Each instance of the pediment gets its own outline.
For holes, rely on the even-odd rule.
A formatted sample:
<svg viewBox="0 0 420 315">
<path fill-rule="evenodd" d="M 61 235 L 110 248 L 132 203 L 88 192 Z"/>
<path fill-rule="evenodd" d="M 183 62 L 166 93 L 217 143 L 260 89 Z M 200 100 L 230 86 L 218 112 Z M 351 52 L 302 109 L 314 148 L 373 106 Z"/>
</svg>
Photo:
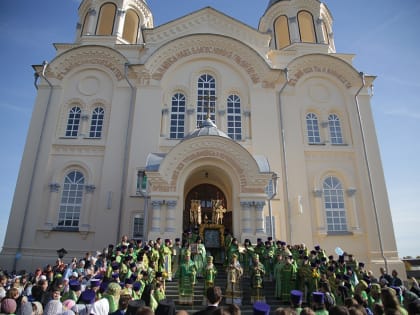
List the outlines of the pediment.
<svg viewBox="0 0 420 315">
<path fill-rule="evenodd" d="M 226 36 L 240 41 L 258 51 L 261 56 L 265 56 L 269 48 L 269 44 L 271 37 L 270 35 L 261 33 L 257 30 L 233 18 L 228 16 L 221 12 L 210 7 L 207 7 L 152 29 L 148 29 L 144 30 L 144 35 L 148 48 L 158 48 L 175 39 L 196 34 L 212 34 Z"/>
</svg>

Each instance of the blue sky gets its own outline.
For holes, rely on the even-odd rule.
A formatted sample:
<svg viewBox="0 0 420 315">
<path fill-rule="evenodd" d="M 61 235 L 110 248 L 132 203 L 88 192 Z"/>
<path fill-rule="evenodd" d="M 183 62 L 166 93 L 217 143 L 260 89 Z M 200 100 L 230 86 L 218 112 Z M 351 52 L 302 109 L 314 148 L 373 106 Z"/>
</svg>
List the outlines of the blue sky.
<svg viewBox="0 0 420 315">
<path fill-rule="evenodd" d="M 400 257 L 409 255 L 414 256 L 420 255 L 420 247 L 417 242 L 420 237 L 420 217 L 418 213 L 420 203 L 415 198 L 420 195 L 419 165 L 420 149 L 419 141 L 420 131 L 420 48 L 418 32 L 420 28 L 420 3 L 416 0 L 393 1 L 389 0 L 355 0 L 351 1 L 329 0 L 325 2 L 334 17 L 334 36 L 337 52 L 355 54 L 354 64 L 357 70 L 376 76 L 372 107 L 392 213 L 398 248 Z M 78 20 L 77 9 L 80 1 L 76 0 L 0 1 L 0 32 L 2 68 L 0 79 L 0 135 L 2 135 L 0 161 L 0 247 L 5 233 L 22 155 L 36 94 L 32 65 L 52 60 L 56 54 L 52 43 L 70 43 L 74 41 L 76 24 Z M 210 6 L 256 29 L 259 20 L 266 8 L 269 0 L 147 0 L 154 16 L 154 24 L 157 26 L 204 7 Z"/>
</svg>

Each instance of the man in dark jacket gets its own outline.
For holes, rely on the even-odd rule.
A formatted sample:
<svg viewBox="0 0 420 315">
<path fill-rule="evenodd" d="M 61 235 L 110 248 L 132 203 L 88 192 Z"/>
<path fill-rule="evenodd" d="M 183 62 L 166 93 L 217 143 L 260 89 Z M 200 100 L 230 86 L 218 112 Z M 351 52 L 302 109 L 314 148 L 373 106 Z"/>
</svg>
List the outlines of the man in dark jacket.
<svg viewBox="0 0 420 315">
<path fill-rule="evenodd" d="M 208 304 L 206 308 L 197 312 L 193 313 L 195 315 L 206 315 L 213 314 L 213 312 L 219 308 L 219 303 L 221 302 L 222 298 L 222 292 L 220 287 L 216 286 L 214 287 L 209 287 L 206 292 L 206 296 L 207 298 Z"/>
</svg>

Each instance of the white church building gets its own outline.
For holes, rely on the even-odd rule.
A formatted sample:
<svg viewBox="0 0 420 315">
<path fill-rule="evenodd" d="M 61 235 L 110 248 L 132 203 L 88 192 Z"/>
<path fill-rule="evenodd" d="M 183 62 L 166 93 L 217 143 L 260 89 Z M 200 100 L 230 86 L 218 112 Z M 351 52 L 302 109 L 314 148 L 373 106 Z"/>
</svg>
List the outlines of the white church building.
<svg viewBox="0 0 420 315">
<path fill-rule="evenodd" d="M 133 239 L 175 238 L 191 227 L 190 211 L 192 202 L 198 200 L 201 207 L 201 224 L 205 227 L 215 200 L 221 201 L 225 211 L 222 226 L 240 241 L 272 238 L 292 244 L 304 244 L 311 249 L 317 244 L 332 255 L 338 247 L 365 262 L 375 273 L 382 265 L 404 271 L 398 255 L 384 177 L 370 103 L 375 76 L 362 73 L 352 65 L 353 54 L 335 52 L 332 13 L 319 0 L 289 0 L 256 1 L 254 5 L 267 7 L 256 29 L 208 6 L 162 25 L 154 26 L 152 13 L 145 0 L 83 0 L 80 6 L 75 42 L 54 44 L 57 56 L 47 63 L 34 66 L 38 89 L 18 179 L 0 262 L 4 269 L 30 269 L 55 260 L 58 249 L 64 247 L 72 258 L 117 243 L 123 234 Z M 218 230 L 210 223 L 209 229 Z"/>
</svg>

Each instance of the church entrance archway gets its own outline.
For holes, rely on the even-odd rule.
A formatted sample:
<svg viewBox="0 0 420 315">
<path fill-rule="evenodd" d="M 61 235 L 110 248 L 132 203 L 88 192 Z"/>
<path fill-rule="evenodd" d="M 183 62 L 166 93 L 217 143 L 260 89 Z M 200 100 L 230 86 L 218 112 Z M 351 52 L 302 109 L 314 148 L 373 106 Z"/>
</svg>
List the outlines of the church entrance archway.
<svg viewBox="0 0 420 315">
<path fill-rule="evenodd" d="M 231 209 L 227 201 L 225 194 L 217 186 L 210 184 L 201 184 L 194 187 L 187 193 L 185 201 L 185 207 L 183 213 L 183 229 L 184 231 L 189 229 L 192 230 L 196 227 L 194 223 L 191 223 L 190 216 L 190 210 L 192 205 L 192 201 L 199 200 L 201 208 L 201 221 L 203 224 L 207 222 L 211 223 L 213 212 L 212 204 L 212 200 L 221 200 L 223 207 L 227 209 Z M 227 211 L 223 217 L 223 224 L 225 228 L 225 231 L 232 231 L 232 211 Z"/>
</svg>

